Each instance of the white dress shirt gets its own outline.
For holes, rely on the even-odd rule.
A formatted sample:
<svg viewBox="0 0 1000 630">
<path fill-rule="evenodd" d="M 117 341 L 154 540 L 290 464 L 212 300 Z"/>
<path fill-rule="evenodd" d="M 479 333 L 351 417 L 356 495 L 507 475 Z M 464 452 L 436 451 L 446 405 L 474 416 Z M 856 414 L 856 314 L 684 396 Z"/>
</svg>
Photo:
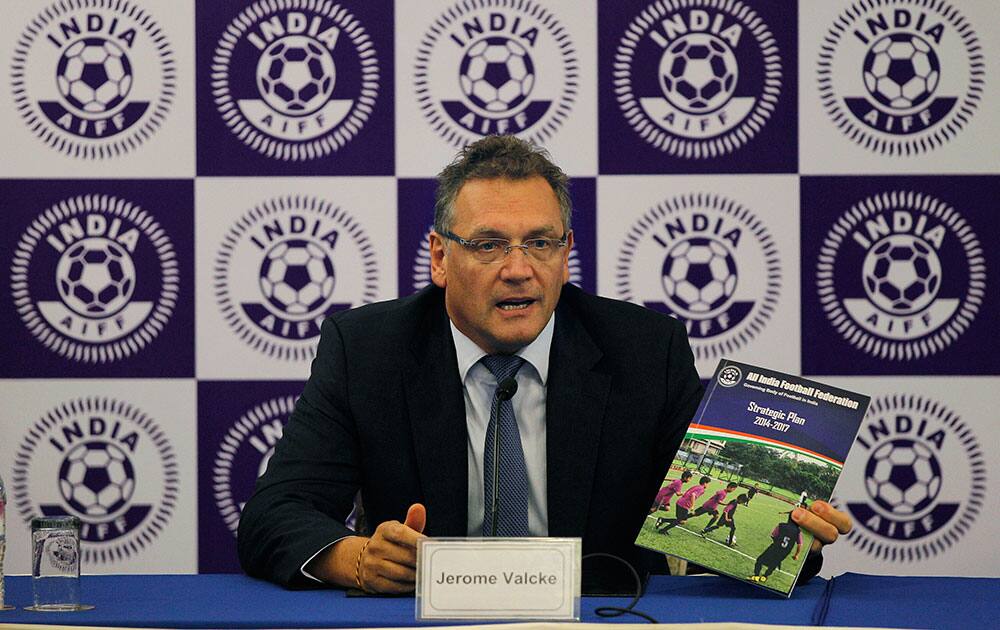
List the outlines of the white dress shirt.
<svg viewBox="0 0 1000 630">
<path fill-rule="evenodd" d="M 553 315 L 534 341 L 517 352 L 526 362 L 515 376 L 518 387 L 512 402 L 522 443 L 529 487 L 528 506 L 528 529 L 531 536 L 547 536 L 546 422 L 545 415 L 546 387 L 555 316 Z M 484 511 L 484 479 L 483 460 L 486 436 L 494 394 L 497 384 L 496 379 L 479 360 L 487 354 L 451 323 L 451 329 L 456 350 L 459 375 L 463 385 L 467 426 L 468 492 L 467 532 L 469 536 L 481 536 Z"/>
</svg>

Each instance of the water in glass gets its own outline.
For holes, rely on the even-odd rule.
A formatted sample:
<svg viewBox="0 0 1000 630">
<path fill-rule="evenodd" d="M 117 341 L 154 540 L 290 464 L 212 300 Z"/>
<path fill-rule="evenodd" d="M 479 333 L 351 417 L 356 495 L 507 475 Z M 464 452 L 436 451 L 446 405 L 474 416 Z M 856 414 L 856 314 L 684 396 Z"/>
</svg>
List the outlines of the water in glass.
<svg viewBox="0 0 1000 630">
<path fill-rule="evenodd" d="M 32 531 L 33 559 L 32 583 L 35 608 L 41 610 L 75 610 L 80 602 L 80 555 L 78 529 L 40 529 Z"/>
</svg>

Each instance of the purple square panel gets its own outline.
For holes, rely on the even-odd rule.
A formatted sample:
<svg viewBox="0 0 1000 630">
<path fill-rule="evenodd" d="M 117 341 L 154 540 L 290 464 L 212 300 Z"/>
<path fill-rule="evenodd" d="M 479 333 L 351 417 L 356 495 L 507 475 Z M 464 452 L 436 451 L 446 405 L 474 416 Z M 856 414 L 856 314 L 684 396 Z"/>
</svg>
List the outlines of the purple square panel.
<svg viewBox="0 0 1000 630">
<path fill-rule="evenodd" d="M 994 202 L 1000 195 L 1000 176 L 920 177 L 804 177 L 801 183 L 802 215 L 811 219 L 802 223 L 802 370 L 806 374 L 995 375 L 1000 373 L 1000 355 L 987 349 L 995 346 L 995 332 L 1000 324 L 1000 302 L 997 291 L 990 286 L 1000 274 L 995 254 L 987 246 L 1000 228 Z"/>
<path fill-rule="evenodd" d="M 252 495 L 256 478 L 263 473 L 295 403 L 304 386 L 303 382 L 229 382 L 203 381 L 198 384 L 198 517 L 199 573 L 231 573 L 240 571 L 236 549 L 236 530 L 243 505 Z"/>
<path fill-rule="evenodd" d="M 797 3 L 793 0 L 706 0 L 700 3 L 682 0 L 599 2 L 599 170 L 601 174 L 652 173 L 757 173 L 796 172 L 798 165 L 797 134 Z"/>
<path fill-rule="evenodd" d="M 302 0 L 244 2 L 221 0 L 197 5 L 197 36 L 197 171 L 199 175 L 390 175 L 394 172 L 393 71 L 393 5 L 389 0 L 349 1 L 340 4 Z"/>
<path fill-rule="evenodd" d="M 8 345 L 13 349 L 0 366 L 0 377 L 194 377 L 193 232 L 193 183 L 189 180 L 129 180 L 113 181 L 61 180 L 4 180 L 0 182 L 0 253 L 6 269 L 0 276 L 0 325 L 6 332 Z"/>
</svg>

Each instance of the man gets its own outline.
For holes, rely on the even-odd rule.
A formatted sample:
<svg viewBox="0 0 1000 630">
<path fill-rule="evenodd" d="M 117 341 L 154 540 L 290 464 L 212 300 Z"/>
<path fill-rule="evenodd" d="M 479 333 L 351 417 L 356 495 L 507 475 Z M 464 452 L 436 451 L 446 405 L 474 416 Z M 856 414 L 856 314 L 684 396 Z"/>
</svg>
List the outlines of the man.
<svg viewBox="0 0 1000 630">
<path fill-rule="evenodd" d="M 238 537 L 239 556 L 246 572 L 293 587 L 325 583 L 385 593 L 411 592 L 414 587 L 416 541 L 423 535 L 482 535 L 489 532 L 492 485 L 487 482 L 491 421 L 509 423 L 498 441 L 520 448 L 505 451 L 504 483 L 521 484 L 516 493 L 502 493 L 505 519 L 514 517 L 515 528 L 530 535 L 582 536 L 584 552 L 611 552 L 645 568 L 663 566 L 663 556 L 639 550 L 633 542 L 703 392 L 682 324 L 632 304 L 590 296 L 569 284 L 568 256 L 573 245 L 567 177 L 542 152 L 511 136 L 487 137 L 467 148 L 439 175 L 434 228 L 429 241 L 433 286 L 409 297 L 339 313 L 325 320 L 312 373 L 255 492 L 242 513 Z M 850 521 L 838 512 L 802 514 L 821 540 L 831 543 Z M 516 367 L 517 394 L 494 415 L 491 404 L 502 378 L 492 373 L 498 364 Z M 344 525 L 359 489 L 370 532 L 355 532 Z M 509 509 L 510 494 L 517 494 L 518 510 Z M 509 440 L 514 419 L 519 440 Z M 585 564 L 585 574 L 604 573 Z"/>
<path fill-rule="evenodd" d="M 747 505 L 754 498 L 759 491 L 759 487 L 756 483 L 753 487 L 749 488 L 747 495 Z"/>
</svg>

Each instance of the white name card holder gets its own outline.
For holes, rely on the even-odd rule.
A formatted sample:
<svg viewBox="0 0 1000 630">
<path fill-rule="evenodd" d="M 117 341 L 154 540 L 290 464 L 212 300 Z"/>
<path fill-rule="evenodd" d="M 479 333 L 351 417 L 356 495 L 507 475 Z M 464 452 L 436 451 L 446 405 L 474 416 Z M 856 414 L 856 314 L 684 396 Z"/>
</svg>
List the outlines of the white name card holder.
<svg viewBox="0 0 1000 630">
<path fill-rule="evenodd" d="M 578 538 L 424 538 L 417 541 L 416 620 L 539 620 L 560 621 L 580 619 L 582 541 Z"/>
</svg>

